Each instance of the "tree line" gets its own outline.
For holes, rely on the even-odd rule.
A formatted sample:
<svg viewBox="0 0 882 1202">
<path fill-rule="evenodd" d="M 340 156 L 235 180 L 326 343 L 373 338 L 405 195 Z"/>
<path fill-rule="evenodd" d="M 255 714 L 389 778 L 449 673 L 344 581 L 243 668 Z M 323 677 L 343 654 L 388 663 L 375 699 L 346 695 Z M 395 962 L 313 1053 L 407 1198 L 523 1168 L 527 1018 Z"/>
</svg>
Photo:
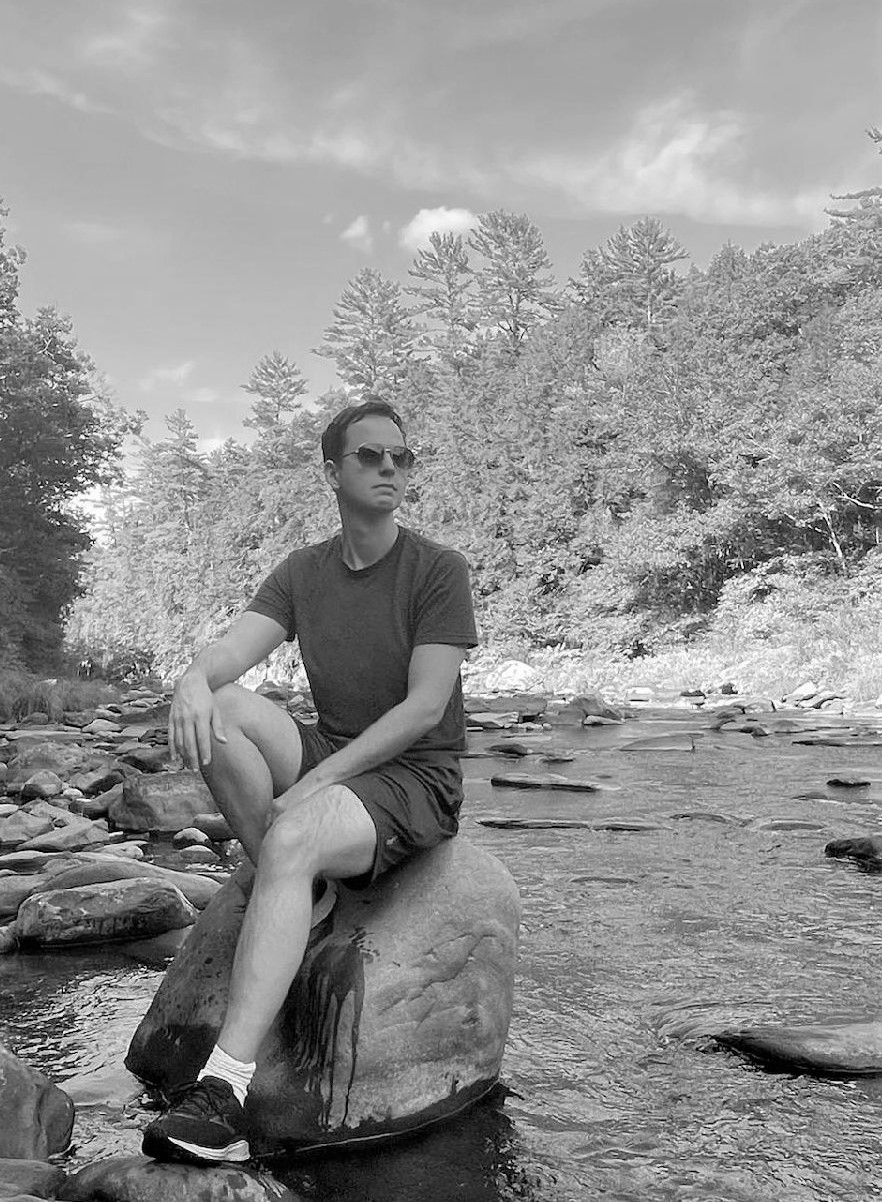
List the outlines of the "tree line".
<svg viewBox="0 0 882 1202">
<path fill-rule="evenodd" d="M 317 441 L 328 416 L 350 398 L 383 395 L 401 411 L 418 458 L 401 519 L 468 555 L 484 640 L 509 649 L 562 644 L 609 656 L 637 657 L 700 636 L 713 622 L 722 597 L 762 598 L 782 580 L 873 587 L 878 580 L 882 484 L 882 190 L 841 197 L 825 230 L 800 242 L 747 251 L 727 243 L 702 270 L 657 218 L 643 217 L 585 253 L 574 276 L 557 282 L 539 228 L 525 215 L 497 211 L 481 215 L 470 235 L 436 234 L 415 257 L 404 285 L 365 267 L 346 285 L 317 351 L 333 360 L 343 388 L 312 399 L 299 367 L 276 350 L 260 360 L 247 383 L 249 442 L 232 439 L 208 455 L 198 452 L 197 432 L 183 411 L 168 416 L 166 438 L 140 441 L 137 468 L 114 482 L 108 473 L 124 427 L 114 411 L 81 441 L 93 448 L 89 480 L 104 475 L 103 524 L 92 549 L 71 546 L 66 563 L 82 595 L 66 594 L 71 639 L 96 653 L 137 651 L 172 673 L 241 609 L 264 574 L 292 547 L 331 533 L 336 515 L 322 479 Z M 87 391 L 85 374 L 76 401 L 83 414 L 110 403 Z"/>
</svg>

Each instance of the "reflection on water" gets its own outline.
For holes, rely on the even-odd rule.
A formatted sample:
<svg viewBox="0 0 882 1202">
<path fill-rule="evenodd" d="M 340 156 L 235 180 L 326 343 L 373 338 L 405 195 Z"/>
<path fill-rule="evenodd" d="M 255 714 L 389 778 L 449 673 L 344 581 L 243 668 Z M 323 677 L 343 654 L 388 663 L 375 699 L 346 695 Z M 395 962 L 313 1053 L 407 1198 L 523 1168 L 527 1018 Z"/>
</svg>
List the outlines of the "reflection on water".
<svg viewBox="0 0 882 1202">
<path fill-rule="evenodd" d="M 710 731 L 706 719 L 684 714 L 671 721 L 556 733 L 540 747 L 575 748 L 578 757 L 553 769 L 574 778 L 607 774 L 622 790 L 602 793 L 534 793 L 490 787 L 497 759 L 465 759 L 468 799 L 462 832 L 503 859 L 519 883 L 524 909 L 516 1002 L 500 1095 L 444 1127 L 390 1148 L 305 1161 L 273 1170 L 309 1198 L 354 1202 L 467 1199 L 479 1202 L 685 1199 L 780 1202 L 882 1197 L 882 1082 L 825 1081 L 766 1074 L 715 1048 L 707 1034 L 731 1024 L 862 1019 L 879 1015 L 882 880 L 822 855 L 828 839 L 879 832 L 882 807 L 862 794 L 825 787 L 833 774 L 859 771 L 882 777 L 882 749 L 794 746 L 787 735 L 760 739 Z M 116 1069 L 160 976 L 113 953 L 68 953 L 0 958 L 0 1037 L 59 1082 L 87 1070 Z M 74 1163 L 137 1149 L 145 1115 L 137 1101 L 79 1109 Z M 640 816 L 656 829 L 629 833 L 581 829 L 511 830 L 484 828 L 477 820 L 486 816 L 603 819 Z M 622 750 L 626 737 L 703 728 L 694 752 Z M 546 770 L 528 758 L 517 771 Z M 474 738 L 476 748 L 499 737 Z"/>
</svg>

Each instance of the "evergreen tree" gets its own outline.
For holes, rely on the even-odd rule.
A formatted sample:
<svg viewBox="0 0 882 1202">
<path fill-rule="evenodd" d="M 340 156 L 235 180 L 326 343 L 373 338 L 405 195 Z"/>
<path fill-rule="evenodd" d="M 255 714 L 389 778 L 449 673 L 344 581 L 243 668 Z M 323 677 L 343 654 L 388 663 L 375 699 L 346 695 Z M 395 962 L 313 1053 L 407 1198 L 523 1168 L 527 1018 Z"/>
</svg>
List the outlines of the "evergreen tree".
<svg viewBox="0 0 882 1202">
<path fill-rule="evenodd" d="M 316 353 L 333 359 L 340 377 L 344 384 L 365 394 L 391 397 L 406 372 L 419 343 L 418 334 L 402 303 L 400 286 L 371 268 L 363 268 L 348 285 L 333 311 L 334 321 L 328 328 Z"/>
<path fill-rule="evenodd" d="M 498 210 L 479 216 L 477 228 L 470 235 L 468 245 L 482 257 L 483 262 L 476 274 L 479 320 L 486 329 L 500 332 L 509 348 L 516 352 L 532 331 L 559 310 L 560 302 L 551 272 L 552 265 L 539 230 L 528 217 Z"/>
</svg>

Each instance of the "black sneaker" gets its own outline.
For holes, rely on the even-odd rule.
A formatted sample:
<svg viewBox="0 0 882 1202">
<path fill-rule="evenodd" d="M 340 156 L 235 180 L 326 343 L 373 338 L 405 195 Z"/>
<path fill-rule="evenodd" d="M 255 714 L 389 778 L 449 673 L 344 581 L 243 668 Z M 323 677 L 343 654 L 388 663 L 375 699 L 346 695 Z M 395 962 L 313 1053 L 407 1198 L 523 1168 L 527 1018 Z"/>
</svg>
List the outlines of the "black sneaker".
<svg viewBox="0 0 882 1202">
<path fill-rule="evenodd" d="M 247 1161 L 251 1154 L 245 1134 L 244 1112 L 229 1083 L 216 1077 L 207 1076 L 197 1082 L 186 1085 L 178 1092 L 169 1111 L 146 1127 L 142 1144 L 144 1154 L 158 1160 L 202 1164 Z"/>
</svg>

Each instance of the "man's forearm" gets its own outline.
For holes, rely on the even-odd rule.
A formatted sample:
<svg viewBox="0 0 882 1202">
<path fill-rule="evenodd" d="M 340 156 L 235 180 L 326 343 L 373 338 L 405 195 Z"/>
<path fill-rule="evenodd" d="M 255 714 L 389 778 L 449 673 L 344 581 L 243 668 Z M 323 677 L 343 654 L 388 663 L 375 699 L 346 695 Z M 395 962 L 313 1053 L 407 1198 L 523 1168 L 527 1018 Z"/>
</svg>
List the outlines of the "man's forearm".
<svg viewBox="0 0 882 1202">
<path fill-rule="evenodd" d="M 344 747 L 325 759 L 308 774 L 309 782 L 319 788 L 338 783 L 350 777 L 371 769 L 393 758 L 411 746 L 440 720 L 436 710 L 413 698 L 408 698 L 385 714 Z"/>
<path fill-rule="evenodd" d="M 221 640 L 202 649 L 196 656 L 186 671 L 184 676 L 197 671 L 204 676 L 209 687 L 213 691 L 225 684 L 231 683 L 239 677 L 243 670 L 239 657 Z"/>
</svg>

